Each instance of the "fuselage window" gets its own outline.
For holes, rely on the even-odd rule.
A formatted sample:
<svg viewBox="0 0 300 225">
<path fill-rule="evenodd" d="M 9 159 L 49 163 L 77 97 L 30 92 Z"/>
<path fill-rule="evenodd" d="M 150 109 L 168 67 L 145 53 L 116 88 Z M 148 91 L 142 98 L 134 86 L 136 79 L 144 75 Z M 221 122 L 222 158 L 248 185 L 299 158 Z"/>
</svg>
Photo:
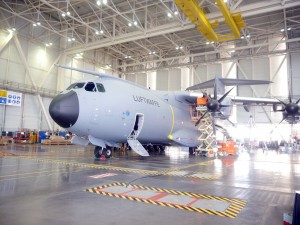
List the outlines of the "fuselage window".
<svg viewBox="0 0 300 225">
<path fill-rule="evenodd" d="M 86 84 L 84 83 L 73 83 L 75 84 L 71 84 L 67 89 L 68 90 L 73 89 L 77 89 L 81 88 Z"/>
<path fill-rule="evenodd" d="M 99 83 L 96 83 L 98 91 L 99 92 L 105 92 L 105 88 L 104 88 L 103 84 Z"/>
<path fill-rule="evenodd" d="M 95 92 L 97 91 L 96 88 L 95 84 L 92 82 L 88 82 L 85 87 L 85 89 L 86 91 Z"/>
</svg>

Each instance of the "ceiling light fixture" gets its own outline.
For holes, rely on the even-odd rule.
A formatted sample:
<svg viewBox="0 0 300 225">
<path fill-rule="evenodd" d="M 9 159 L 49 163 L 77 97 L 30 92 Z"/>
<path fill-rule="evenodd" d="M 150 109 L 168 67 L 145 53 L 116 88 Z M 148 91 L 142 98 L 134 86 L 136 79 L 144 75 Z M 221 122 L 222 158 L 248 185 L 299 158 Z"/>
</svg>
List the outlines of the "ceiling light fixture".
<svg viewBox="0 0 300 225">
<path fill-rule="evenodd" d="M 172 14 L 169 12 L 168 11 L 167 16 L 170 18 L 172 18 Z"/>
<path fill-rule="evenodd" d="M 7 31 L 8 29 L 9 33 L 14 33 L 12 32 L 16 31 L 16 28 L 8 28 Z"/>
</svg>

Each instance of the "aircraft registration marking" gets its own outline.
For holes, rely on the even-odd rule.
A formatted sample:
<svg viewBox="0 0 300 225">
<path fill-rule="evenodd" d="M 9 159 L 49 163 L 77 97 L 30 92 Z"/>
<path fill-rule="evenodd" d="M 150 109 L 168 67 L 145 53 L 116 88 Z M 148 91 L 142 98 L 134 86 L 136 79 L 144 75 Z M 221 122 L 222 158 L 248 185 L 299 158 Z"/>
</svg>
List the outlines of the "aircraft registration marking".
<svg viewBox="0 0 300 225">
<path fill-rule="evenodd" d="M 58 160 L 41 158 L 22 156 L 17 156 L 17 157 L 26 159 L 35 160 L 41 162 L 51 163 L 55 164 L 68 165 L 86 168 L 100 169 L 117 171 L 124 172 L 128 172 L 140 174 L 152 175 L 173 176 L 180 177 L 193 178 L 207 180 L 215 180 L 219 178 L 220 176 L 212 174 L 206 173 L 192 172 L 188 172 L 188 174 L 178 173 L 172 173 L 173 171 L 177 171 L 182 167 L 167 170 L 160 171 L 146 170 L 130 168 L 118 167 L 106 165 L 100 165 L 88 163 L 83 163 L 71 161 L 63 160 Z M 202 162 L 203 163 L 192 164 L 193 165 L 184 166 L 181 168 L 185 168 L 203 164 L 204 165 L 208 162 Z M 198 174 L 203 174 L 203 176 L 202 176 Z"/>
<path fill-rule="evenodd" d="M 227 198 L 216 196 L 201 194 L 194 193 L 182 191 L 172 190 L 161 188 L 144 186 L 117 182 L 110 184 L 89 188 L 84 190 L 84 191 L 112 197 L 121 198 L 127 200 L 132 200 L 134 201 L 163 206 L 185 210 L 193 212 L 204 213 L 224 217 L 235 218 L 246 204 L 247 202 L 246 200 Z"/>
</svg>

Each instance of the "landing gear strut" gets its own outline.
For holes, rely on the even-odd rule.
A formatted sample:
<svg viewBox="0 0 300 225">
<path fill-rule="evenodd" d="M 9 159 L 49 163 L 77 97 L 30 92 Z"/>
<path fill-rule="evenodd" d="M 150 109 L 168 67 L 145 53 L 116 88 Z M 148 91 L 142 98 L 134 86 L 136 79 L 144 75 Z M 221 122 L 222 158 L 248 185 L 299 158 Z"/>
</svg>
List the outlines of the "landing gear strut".
<svg viewBox="0 0 300 225">
<path fill-rule="evenodd" d="M 102 156 L 100 155 L 104 155 L 106 159 L 110 158 L 112 154 L 112 151 L 110 147 L 105 148 L 99 147 L 101 146 L 96 146 L 94 150 L 94 154 L 95 158 L 99 159 Z"/>
</svg>

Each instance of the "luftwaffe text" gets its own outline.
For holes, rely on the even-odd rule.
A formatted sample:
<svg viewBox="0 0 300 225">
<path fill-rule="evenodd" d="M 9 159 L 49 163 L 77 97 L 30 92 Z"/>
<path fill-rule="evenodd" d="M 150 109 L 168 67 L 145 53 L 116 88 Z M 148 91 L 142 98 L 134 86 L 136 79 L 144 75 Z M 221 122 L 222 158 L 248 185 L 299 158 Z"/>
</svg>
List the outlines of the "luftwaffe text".
<svg viewBox="0 0 300 225">
<path fill-rule="evenodd" d="M 134 102 L 135 101 L 140 102 L 144 102 L 144 103 L 153 105 L 159 107 L 160 107 L 159 103 L 157 101 L 149 99 L 146 98 L 141 96 L 137 96 L 133 95 Z"/>
</svg>

